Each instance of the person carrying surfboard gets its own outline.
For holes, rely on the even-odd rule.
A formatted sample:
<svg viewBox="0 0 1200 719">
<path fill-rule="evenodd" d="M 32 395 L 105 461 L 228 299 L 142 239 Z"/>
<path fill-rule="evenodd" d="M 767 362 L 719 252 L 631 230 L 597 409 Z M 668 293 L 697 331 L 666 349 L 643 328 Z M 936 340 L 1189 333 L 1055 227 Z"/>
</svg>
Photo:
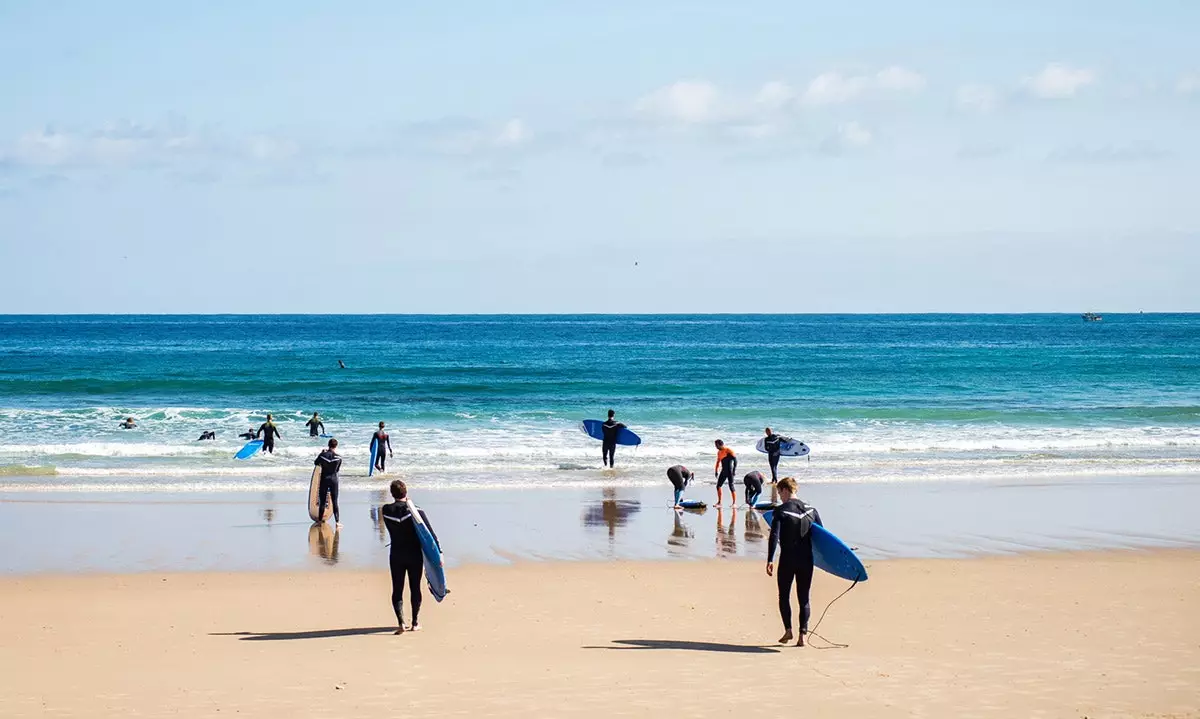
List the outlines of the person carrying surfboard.
<svg viewBox="0 0 1200 719">
<path fill-rule="evenodd" d="M 381 420 L 378 424 L 378 429 L 372 436 L 372 442 L 375 446 L 376 451 L 375 458 L 375 470 L 381 473 L 385 471 L 386 459 L 386 455 L 392 454 L 389 435 L 384 431 L 385 423 Z"/>
<path fill-rule="evenodd" d="M 729 484 L 732 502 L 736 505 L 736 491 L 734 487 L 734 480 L 737 464 L 737 458 L 732 448 L 726 446 L 722 439 L 716 439 L 715 443 L 717 455 L 714 473 L 717 478 L 717 506 L 722 506 L 722 488 L 725 483 Z"/>
<path fill-rule="evenodd" d="M 421 583 L 424 559 L 421 543 L 412 520 L 412 513 L 407 497 L 407 488 L 403 480 L 394 480 L 390 485 L 390 492 L 395 501 L 382 506 L 380 510 L 391 539 L 391 546 L 389 560 L 392 586 L 391 601 L 398 623 L 396 634 L 420 630 L 418 618 L 422 602 Z M 412 624 L 406 628 L 403 619 L 404 581 L 407 576 L 411 596 Z M 440 543 L 424 510 L 417 508 L 420 518 L 440 547 Z"/>
<path fill-rule="evenodd" d="M 609 409 L 607 415 L 607 419 L 602 426 L 603 435 L 602 444 L 602 463 L 607 467 L 611 468 L 615 466 L 615 449 L 617 445 L 619 432 L 627 427 L 623 424 L 615 421 L 615 410 Z"/>
<path fill-rule="evenodd" d="M 331 438 L 328 443 L 328 448 L 320 453 L 314 462 L 315 466 L 321 467 L 321 475 L 318 493 L 319 499 L 317 517 L 324 521 L 327 499 L 332 502 L 332 509 L 335 521 L 335 526 L 340 529 L 342 525 L 340 521 L 340 511 L 338 502 L 339 486 L 339 475 L 342 459 L 335 451 L 338 445 L 338 440 Z"/>
<path fill-rule="evenodd" d="M 774 510 L 768 542 L 767 575 L 777 577 L 779 609 L 786 633 L 777 642 L 785 644 L 793 639 L 792 609 L 790 603 L 790 591 L 794 582 L 801 613 L 801 622 L 796 646 L 804 646 L 804 637 L 807 632 L 811 611 L 809 598 L 814 568 L 811 526 L 815 524 L 824 526 L 817 510 L 795 497 L 797 483 L 792 477 L 785 477 L 776 484 L 782 503 Z M 774 570 L 773 562 L 777 545 L 780 552 L 778 572 Z"/>
<path fill-rule="evenodd" d="M 281 434 L 273 421 L 271 414 L 267 414 L 265 422 L 260 426 L 255 435 L 256 440 L 261 433 L 263 440 L 262 452 L 273 453 L 275 437 L 282 438 Z"/>
<path fill-rule="evenodd" d="M 782 448 L 781 445 L 785 442 L 791 441 L 791 439 L 774 433 L 770 427 L 766 427 L 765 430 L 764 448 L 767 454 L 771 473 L 771 483 L 777 483 L 777 468 L 780 460 Z"/>
</svg>

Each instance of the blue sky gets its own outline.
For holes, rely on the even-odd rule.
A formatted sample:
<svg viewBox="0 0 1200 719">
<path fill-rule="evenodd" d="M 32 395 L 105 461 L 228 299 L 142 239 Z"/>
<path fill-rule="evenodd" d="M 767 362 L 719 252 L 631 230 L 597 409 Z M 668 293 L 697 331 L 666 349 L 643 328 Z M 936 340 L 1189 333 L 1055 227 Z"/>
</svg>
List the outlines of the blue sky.
<svg viewBox="0 0 1200 719">
<path fill-rule="evenodd" d="M 0 2 L 0 259 L 9 270 L 0 312 L 569 312 L 1200 310 L 1200 48 L 1200 2 L 609 2 L 411 3 L 209 2 Z"/>
</svg>

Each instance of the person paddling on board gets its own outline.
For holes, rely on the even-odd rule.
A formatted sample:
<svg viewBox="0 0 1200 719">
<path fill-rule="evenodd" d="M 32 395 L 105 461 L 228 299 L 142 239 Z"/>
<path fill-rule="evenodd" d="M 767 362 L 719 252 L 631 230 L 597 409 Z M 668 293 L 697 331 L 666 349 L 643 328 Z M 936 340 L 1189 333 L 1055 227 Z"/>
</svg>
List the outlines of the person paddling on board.
<svg viewBox="0 0 1200 719">
<path fill-rule="evenodd" d="M 306 425 L 309 429 L 310 433 L 310 437 L 317 437 L 324 433 L 325 429 L 323 423 L 319 417 L 318 413 L 314 412 L 312 418 L 306 422 Z"/>
<path fill-rule="evenodd" d="M 261 433 L 264 444 L 263 443 L 262 452 L 268 452 L 273 454 L 274 444 L 275 437 L 283 438 L 273 421 L 271 414 L 267 414 L 265 422 L 260 426 L 255 434 L 256 440 Z"/>
<path fill-rule="evenodd" d="M 620 423 L 615 420 L 615 413 L 613 409 L 608 410 L 607 419 L 602 425 L 603 438 L 602 441 L 602 463 L 607 467 L 611 468 L 615 466 L 615 451 L 617 444 L 617 439 L 621 430 L 626 428 L 625 424 Z"/>
<path fill-rule="evenodd" d="M 784 635 L 778 640 L 781 645 L 793 640 L 792 610 L 790 603 L 790 591 L 794 581 L 801 613 L 799 637 L 795 646 L 804 646 L 804 637 L 807 632 L 811 611 L 809 598 L 814 567 L 811 524 L 823 525 L 818 511 L 795 497 L 797 485 L 793 478 L 785 477 L 777 485 L 782 503 L 774 510 L 768 543 L 767 575 L 772 576 L 775 551 L 778 545 L 780 553 L 778 570 L 774 572 L 777 580 L 779 607 L 785 630 Z"/>
<path fill-rule="evenodd" d="M 733 450 L 725 445 L 723 440 L 717 439 L 715 443 L 717 455 L 714 473 L 717 477 L 717 507 L 722 505 L 722 488 L 725 483 L 729 484 L 732 502 L 736 505 L 736 491 L 734 487 L 734 480 L 737 464 L 737 459 Z"/>
<path fill-rule="evenodd" d="M 749 507 L 754 508 L 762 492 L 764 481 L 764 475 L 759 471 L 756 470 L 745 474 L 743 481 L 745 488 L 746 501 Z"/>
<path fill-rule="evenodd" d="M 372 440 L 376 445 L 376 449 L 375 470 L 381 473 L 385 471 L 386 458 L 385 455 L 391 455 L 391 448 L 389 435 L 384 431 L 385 423 L 381 420 L 378 424 L 378 430 L 372 435 Z"/>
<path fill-rule="evenodd" d="M 391 545 L 389 561 L 392 586 L 391 601 L 398 623 L 396 634 L 420 630 L 418 617 L 422 602 L 422 594 L 420 586 L 423 570 L 424 556 L 407 500 L 407 489 L 403 480 L 394 480 L 390 485 L 390 492 L 395 501 L 382 506 L 380 511 L 391 539 Z M 406 627 L 403 620 L 403 605 L 404 583 L 406 576 L 409 584 L 412 609 L 412 622 L 410 627 Z M 418 509 L 420 517 L 440 547 L 440 542 L 424 510 Z"/>
<path fill-rule="evenodd" d="M 781 455 L 781 445 L 791 439 L 774 433 L 770 427 L 766 427 L 764 431 L 766 436 L 764 440 L 764 448 L 767 454 L 771 473 L 771 483 L 777 482 L 777 469 Z"/>
<path fill-rule="evenodd" d="M 257 435 L 255 428 L 251 427 L 245 432 L 240 434 L 239 438 L 251 440 L 256 439 Z"/>
<path fill-rule="evenodd" d="M 667 471 L 667 476 L 674 488 L 674 508 L 681 509 L 681 504 L 683 492 L 694 478 L 694 474 L 689 469 L 682 465 L 677 465 L 670 467 Z"/>
<path fill-rule="evenodd" d="M 137 427 L 137 425 L 133 417 L 127 417 L 124 421 L 119 424 L 119 428 L 124 429 L 133 429 Z"/>
<path fill-rule="evenodd" d="M 339 492 L 339 475 L 342 459 L 335 451 L 338 445 L 338 440 L 331 438 L 328 442 L 327 449 L 321 452 L 314 461 L 314 465 L 321 467 L 321 474 L 319 486 L 319 505 L 317 517 L 322 518 L 317 521 L 323 523 L 327 498 L 332 502 L 332 508 L 336 528 L 341 528 L 338 498 Z"/>
</svg>

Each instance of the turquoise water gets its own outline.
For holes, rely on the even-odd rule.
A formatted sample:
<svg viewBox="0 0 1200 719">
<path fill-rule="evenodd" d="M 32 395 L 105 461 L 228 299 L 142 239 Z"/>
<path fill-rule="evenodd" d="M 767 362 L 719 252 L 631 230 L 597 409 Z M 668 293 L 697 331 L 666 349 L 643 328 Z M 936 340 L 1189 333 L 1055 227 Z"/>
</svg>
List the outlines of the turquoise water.
<svg viewBox="0 0 1200 719">
<path fill-rule="evenodd" d="M 766 463 L 751 447 L 766 424 L 811 444 L 813 459 L 784 465 L 807 481 L 837 482 L 1188 473 L 1200 470 L 1200 315 L 1107 315 L 1102 323 L 1084 323 L 1077 315 L 753 316 L 192 316 L 0 317 L 0 486 L 33 491 L 65 489 L 268 489 L 304 486 L 317 447 L 301 427 L 311 412 L 319 410 L 347 456 L 347 482 L 366 485 L 367 444 L 373 423 L 384 419 L 392 432 L 397 473 L 439 487 L 654 485 L 671 463 L 711 466 L 713 438 L 722 437 L 739 451 L 744 471 Z M 615 474 L 599 470 L 599 445 L 578 431 L 579 419 L 601 416 L 609 406 L 646 441 L 641 448 L 620 450 Z M 259 424 L 265 411 L 274 413 L 285 437 L 276 455 L 236 463 L 237 434 Z M 132 414 L 140 428 L 122 432 L 116 423 Z M 217 442 L 194 441 L 207 428 L 218 432 Z"/>
</svg>

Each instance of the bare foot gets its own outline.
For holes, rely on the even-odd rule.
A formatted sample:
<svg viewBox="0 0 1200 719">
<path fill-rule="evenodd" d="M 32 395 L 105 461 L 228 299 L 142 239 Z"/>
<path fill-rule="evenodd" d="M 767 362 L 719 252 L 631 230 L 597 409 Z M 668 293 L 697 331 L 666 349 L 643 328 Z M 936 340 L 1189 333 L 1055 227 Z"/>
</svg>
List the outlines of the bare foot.
<svg viewBox="0 0 1200 719">
<path fill-rule="evenodd" d="M 396 635 L 400 635 L 404 633 L 406 628 L 402 625 L 400 625 L 396 631 L 393 633 Z"/>
<path fill-rule="evenodd" d="M 337 522 L 335 526 L 337 530 L 343 528 L 343 524 L 339 522 Z"/>
<path fill-rule="evenodd" d="M 415 632 L 421 630 L 421 628 L 419 624 L 414 623 L 411 627 L 411 631 Z"/>
<path fill-rule="evenodd" d="M 793 639 L 793 634 L 791 630 L 786 630 L 784 634 L 777 642 L 781 644 L 786 644 Z"/>
<path fill-rule="evenodd" d="M 800 647 L 805 647 L 804 635 L 805 637 L 804 632 L 800 633 L 795 646 Z"/>
</svg>

